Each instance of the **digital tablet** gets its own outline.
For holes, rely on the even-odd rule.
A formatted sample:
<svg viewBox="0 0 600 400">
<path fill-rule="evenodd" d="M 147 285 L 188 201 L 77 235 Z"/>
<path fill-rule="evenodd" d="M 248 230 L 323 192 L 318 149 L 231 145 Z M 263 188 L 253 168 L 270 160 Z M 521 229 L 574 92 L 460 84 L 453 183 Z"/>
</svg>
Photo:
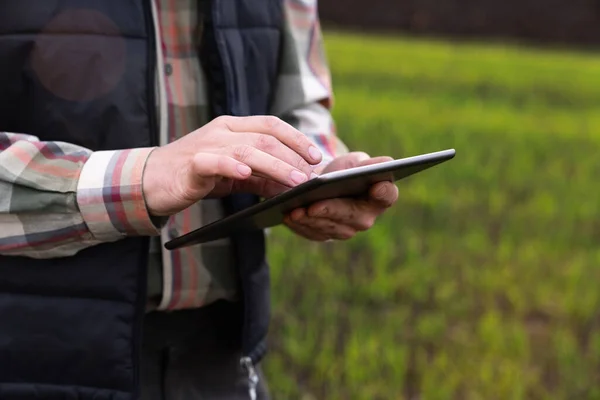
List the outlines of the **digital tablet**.
<svg viewBox="0 0 600 400">
<path fill-rule="evenodd" d="M 176 238 L 166 243 L 165 247 L 170 250 L 220 239 L 241 232 L 268 228 L 281 224 L 286 214 L 299 207 L 305 207 L 318 201 L 332 198 L 365 196 L 372 185 L 382 181 L 396 181 L 407 177 L 451 159 L 455 156 L 455 149 L 441 151 L 370 165 L 332 172 L 321 175 L 271 198 Z"/>
</svg>

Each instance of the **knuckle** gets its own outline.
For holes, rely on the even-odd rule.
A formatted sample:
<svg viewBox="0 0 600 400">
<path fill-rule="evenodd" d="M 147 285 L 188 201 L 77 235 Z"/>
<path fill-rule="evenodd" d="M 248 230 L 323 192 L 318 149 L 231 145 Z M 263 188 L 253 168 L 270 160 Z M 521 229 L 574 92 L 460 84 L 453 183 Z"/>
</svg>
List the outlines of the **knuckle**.
<svg viewBox="0 0 600 400">
<path fill-rule="evenodd" d="M 229 116 L 218 116 L 220 117 L 216 117 L 213 121 L 214 123 L 219 125 L 224 126 L 228 125 L 229 122 L 231 122 L 231 117 Z"/>
<path fill-rule="evenodd" d="M 269 115 L 262 117 L 264 121 L 262 121 L 264 125 L 267 129 L 273 129 L 278 127 L 282 122 L 279 118 L 274 116 Z"/>
<path fill-rule="evenodd" d="M 360 165 L 362 161 L 369 159 L 370 157 L 367 153 L 358 151 L 356 152 L 351 152 L 348 157 L 344 160 L 344 168 L 351 168 L 356 167 Z"/>
<path fill-rule="evenodd" d="M 277 147 L 278 141 L 277 139 L 271 136 L 267 135 L 258 135 L 256 142 L 257 147 L 261 149 L 266 151 L 270 151 Z"/>
<path fill-rule="evenodd" d="M 380 200 L 381 205 L 385 208 L 390 208 L 394 204 L 397 199 L 398 195 L 398 189 L 393 185 L 384 185 L 380 191 L 380 196 L 381 202 Z"/>
<path fill-rule="evenodd" d="M 234 157 L 238 160 L 244 162 L 248 160 L 251 156 L 253 151 L 252 147 L 251 147 L 247 145 L 239 145 L 234 147 L 233 152 Z"/>
<path fill-rule="evenodd" d="M 301 170 L 305 172 L 312 172 L 312 170 L 309 164 L 301 157 L 297 157 L 296 159 L 295 166 L 296 167 Z"/>
<path fill-rule="evenodd" d="M 278 159 L 275 159 L 271 164 L 271 170 L 274 175 L 276 174 L 280 174 L 280 173 L 289 169 L 288 167 L 287 169 L 285 163 Z"/>
<path fill-rule="evenodd" d="M 307 147 L 311 144 L 310 143 L 307 137 L 302 133 L 298 131 L 295 131 L 293 135 L 293 139 L 295 144 L 299 147 L 304 147 L 309 148 Z"/>
</svg>

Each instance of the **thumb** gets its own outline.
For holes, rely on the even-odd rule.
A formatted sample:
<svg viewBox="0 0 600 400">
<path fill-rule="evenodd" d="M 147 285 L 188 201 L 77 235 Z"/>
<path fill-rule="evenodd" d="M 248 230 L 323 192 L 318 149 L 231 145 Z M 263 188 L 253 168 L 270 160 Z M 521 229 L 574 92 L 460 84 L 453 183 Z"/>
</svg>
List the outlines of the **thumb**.
<svg viewBox="0 0 600 400">
<path fill-rule="evenodd" d="M 335 159 L 330 163 L 326 167 L 323 171 L 323 173 L 330 172 L 352 168 L 360 165 L 370 158 L 368 154 L 364 152 L 351 152 L 339 157 Z"/>
<path fill-rule="evenodd" d="M 228 178 L 234 180 L 244 180 L 251 176 L 252 171 L 250 167 L 228 156 L 210 153 L 197 153 L 192 160 L 192 165 L 188 173 L 187 181 L 190 192 L 203 192 L 204 195 L 213 190 L 217 179 L 224 178 Z"/>
</svg>

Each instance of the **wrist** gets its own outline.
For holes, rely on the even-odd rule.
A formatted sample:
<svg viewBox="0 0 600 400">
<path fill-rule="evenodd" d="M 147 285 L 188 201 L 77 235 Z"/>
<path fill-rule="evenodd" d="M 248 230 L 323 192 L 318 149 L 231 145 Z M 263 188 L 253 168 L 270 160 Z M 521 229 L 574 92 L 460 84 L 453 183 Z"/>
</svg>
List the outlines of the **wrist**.
<svg viewBox="0 0 600 400">
<path fill-rule="evenodd" d="M 149 214 L 153 220 L 161 220 L 169 216 L 166 212 L 160 212 L 160 198 L 161 194 L 164 190 L 163 185 L 165 179 L 169 179 L 168 177 L 162 176 L 164 173 L 164 163 L 161 162 L 163 149 L 160 147 L 156 147 L 151 150 L 145 163 L 142 175 L 142 191 L 145 204 Z"/>
</svg>

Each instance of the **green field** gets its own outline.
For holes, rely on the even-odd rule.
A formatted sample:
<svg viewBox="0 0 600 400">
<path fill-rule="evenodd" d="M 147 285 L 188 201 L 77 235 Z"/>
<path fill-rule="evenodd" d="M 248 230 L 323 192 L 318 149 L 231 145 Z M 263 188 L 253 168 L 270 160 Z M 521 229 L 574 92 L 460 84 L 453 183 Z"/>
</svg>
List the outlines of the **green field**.
<svg viewBox="0 0 600 400">
<path fill-rule="evenodd" d="M 313 244 L 295 238 L 283 228 L 276 229 L 270 239 L 274 302 L 271 349 L 266 366 L 274 399 L 399 399 L 416 400 L 459 399 L 600 399 L 600 55 L 481 44 L 461 44 L 410 39 L 368 37 L 325 32 L 336 97 L 335 113 L 339 134 L 350 148 L 399 157 L 454 147 L 458 151 L 455 160 L 399 183 L 400 201 L 373 230 L 345 243 Z"/>
</svg>

